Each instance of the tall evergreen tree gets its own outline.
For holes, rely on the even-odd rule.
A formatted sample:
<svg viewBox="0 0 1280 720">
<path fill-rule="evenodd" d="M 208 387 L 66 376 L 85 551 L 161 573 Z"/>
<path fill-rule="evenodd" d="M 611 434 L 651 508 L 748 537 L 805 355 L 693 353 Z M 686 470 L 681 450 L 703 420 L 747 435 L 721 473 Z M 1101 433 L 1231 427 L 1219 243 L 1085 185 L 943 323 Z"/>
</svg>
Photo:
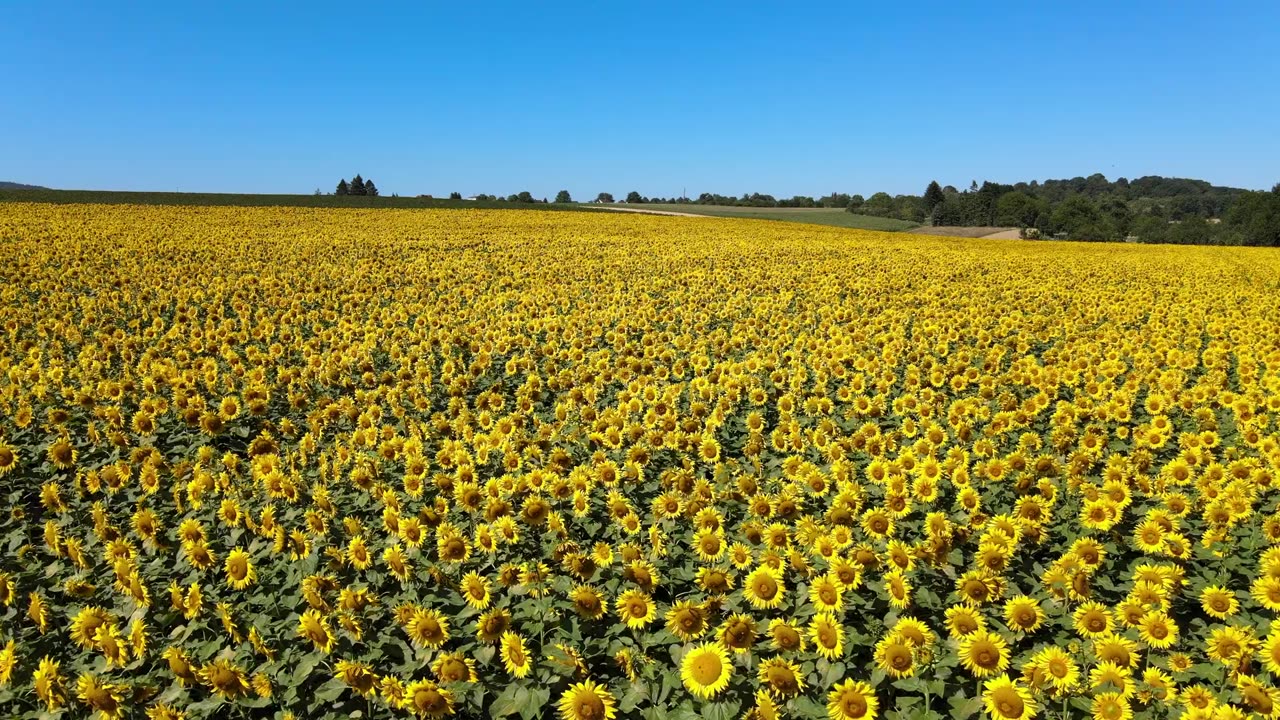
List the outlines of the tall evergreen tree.
<svg viewBox="0 0 1280 720">
<path fill-rule="evenodd" d="M 335 194 L 340 196 L 344 196 L 349 194 L 349 187 L 347 182 L 345 178 L 341 179 L 336 188 Z"/>
<path fill-rule="evenodd" d="M 935 208 L 945 200 L 945 195 L 942 189 L 936 180 L 929 183 L 924 194 L 924 208 L 926 215 L 932 214 Z"/>
<path fill-rule="evenodd" d="M 368 196 L 378 196 L 379 192 L 373 181 L 370 179 L 364 181 L 365 193 Z"/>
<path fill-rule="evenodd" d="M 362 196 L 366 194 L 366 190 L 364 181 L 358 173 L 353 179 L 351 183 L 349 192 L 351 195 Z"/>
</svg>

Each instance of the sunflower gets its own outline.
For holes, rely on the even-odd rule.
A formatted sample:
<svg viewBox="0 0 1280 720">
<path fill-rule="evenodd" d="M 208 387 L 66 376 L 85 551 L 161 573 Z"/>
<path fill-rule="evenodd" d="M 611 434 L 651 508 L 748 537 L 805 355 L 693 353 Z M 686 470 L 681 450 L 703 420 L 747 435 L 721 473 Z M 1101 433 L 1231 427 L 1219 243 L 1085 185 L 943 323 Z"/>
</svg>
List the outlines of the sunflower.
<svg viewBox="0 0 1280 720">
<path fill-rule="evenodd" d="M 1007 645 L 1002 637 L 994 632 L 982 630 L 961 638 L 958 652 L 960 660 L 966 669 L 977 678 L 989 677 L 998 673 L 1003 673 L 1008 666 L 1009 656 Z"/>
<path fill-rule="evenodd" d="M 1071 692 L 1079 682 L 1080 676 L 1079 668 L 1065 650 L 1055 646 L 1050 646 L 1039 652 L 1035 657 L 1035 661 L 1042 670 L 1055 694 L 1061 695 Z"/>
<path fill-rule="evenodd" d="M 460 590 L 467 604 L 478 610 L 485 610 L 491 602 L 490 585 L 489 580 L 473 570 L 464 576 L 460 584 Z"/>
<path fill-rule="evenodd" d="M 733 671 L 727 654 L 722 646 L 716 643 L 704 643 L 690 650 L 682 659 L 680 674 L 686 689 L 699 698 L 708 699 L 726 689 Z"/>
<path fill-rule="evenodd" d="M 1127 697 L 1131 692 L 1132 671 L 1126 666 L 1122 666 L 1111 662 L 1101 661 L 1089 671 L 1089 679 L 1090 687 L 1095 690 L 1109 685 L 1115 688 L 1123 695 Z"/>
<path fill-rule="evenodd" d="M 611 720 L 616 714 L 614 697 L 605 686 L 589 679 L 572 685 L 565 690 L 557 704 L 561 720 Z"/>
<path fill-rule="evenodd" d="M 501 657 L 506 671 L 515 678 L 522 678 L 528 675 L 532 667 L 531 660 L 526 650 L 523 638 L 514 632 L 508 631 L 503 634 L 501 641 Z"/>
<path fill-rule="evenodd" d="M 948 608 L 945 612 L 946 625 L 949 633 L 953 638 L 960 638 L 986 628 L 985 621 L 979 612 L 973 607 L 966 605 L 957 605 Z"/>
<path fill-rule="evenodd" d="M 1228 619 L 1237 613 L 1239 608 L 1239 602 L 1231 591 L 1221 586 L 1207 586 L 1201 593 L 1200 598 L 1201 606 L 1205 613 L 1214 618 L 1221 620 Z"/>
<path fill-rule="evenodd" d="M 1112 662 L 1127 667 L 1136 667 L 1139 661 L 1139 656 L 1136 643 L 1120 635 L 1108 634 L 1093 641 L 1095 656 L 1102 662 Z"/>
<path fill-rule="evenodd" d="M 473 661 L 460 653 L 440 653 L 430 667 L 440 683 L 476 682 L 478 678 Z"/>
<path fill-rule="evenodd" d="M 834 660 L 843 655 L 844 650 L 843 643 L 844 633 L 843 628 L 835 616 L 829 613 L 817 613 L 811 621 L 809 629 L 809 637 L 815 646 L 818 653 L 829 660 Z"/>
<path fill-rule="evenodd" d="M 779 698 L 789 698 L 794 697 L 802 692 L 805 686 L 800 669 L 798 666 L 782 658 L 774 657 L 760 663 L 758 670 L 758 678 L 760 683 L 767 687 L 768 691 Z"/>
<path fill-rule="evenodd" d="M 1280 625 L 1276 625 L 1265 639 L 1257 653 L 1259 659 L 1269 672 L 1274 676 L 1280 676 Z"/>
<path fill-rule="evenodd" d="M 249 553 L 238 547 L 229 552 L 224 563 L 224 569 L 228 585 L 238 590 L 244 589 L 254 584 L 257 578 L 256 571 L 250 559 Z"/>
<path fill-rule="evenodd" d="M 775 608 L 781 604 L 784 598 L 785 590 L 781 572 L 767 565 L 761 565 L 747 575 L 743 587 L 743 595 L 754 608 L 759 609 Z"/>
<path fill-rule="evenodd" d="M 827 696 L 827 711 L 831 720 L 873 720 L 877 717 L 878 701 L 871 686 L 864 682 L 847 679 L 832 686 Z"/>
<path fill-rule="evenodd" d="M 912 676 L 915 671 L 915 653 L 910 643 L 904 639 L 890 635 L 881 639 L 875 646 L 874 659 L 877 666 L 886 673 L 896 678 L 903 678 Z"/>
<path fill-rule="evenodd" d="M 894 624 L 891 634 L 908 642 L 917 650 L 924 650 L 932 647 L 936 639 L 932 630 L 923 622 L 917 619 L 909 617 L 902 617 Z"/>
<path fill-rule="evenodd" d="M 1108 692 L 1094 695 L 1091 705 L 1091 712 L 1092 720 L 1129 720 L 1133 715 L 1132 710 L 1126 697 L 1118 693 Z"/>
<path fill-rule="evenodd" d="M 809 597 L 816 610 L 820 612 L 837 612 L 843 609 L 843 600 L 844 586 L 834 574 L 830 573 L 814 579 L 809 588 Z"/>
<path fill-rule="evenodd" d="M 439 648 L 449 639 L 448 622 L 438 611 L 430 609 L 423 609 L 419 608 L 414 611 L 405 627 L 406 633 L 414 644 L 422 647 Z"/>
<path fill-rule="evenodd" d="M 891 606 L 898 609 L 905 609 L 911 602 L 912 586 L 902 572 L 896 570 L 884 575 L 884 588 Z"/>
<path fill-rule="evenodd" d="M 698 557 L 703 562 L 715 562 L 723 556 L 726 550 L 726 544 L 722 529 L 718 528 L 703 528 L 694 535 L 693 546 Z"/>
<path fill-rule="evenodd" d="M 688 642 L 705 634 L 708 628 L 708 615 L 701 605 L 683 599 L 672 605 L 665 616 L 667 629 L 683 641 Z"/>
<path fill-rule="evenodd" d="M 1009 629 L 1019 632 L 1028 633 L 1034 632 L 1044 623 L 1046 616 L 1044 610 L 1037 601 L 1026 596 L 1016 596 L 1006 601 L 1004 608 L 1004 616 Z"/>
<path fill-rule="evenodd" d="M 33 675 L 33 686 L 38 698 L 43 702 L 50 713 L 57 711 L 66 700 L 65 694 L 64 681 L 59 672 L 60 663 L 45 656 L 40 661 L 36 670 Z"/>
<path fill-rule="evenodd" d="M 366 542 L 362 535 L 356 535 L 349 540 L 345 555 L 347 563 L 357 570 L 365 570 L 370 564 L 372 557 Z"/>
<path fill-rule="evenodd" d="M 1036 707 L 1030 692 L 1025 688 L 1011 680 L 1005 675 L 1001 675 L 986 681 L 983 699 L 987 712 L 993 720 L 1027 720 L 1035 715 Z"/>
<path fill-rule="evenodd" d="M 604 596 L 596 589 L 588 585 L 578 585 L 570 592 L 569 597 L 579 615 L 588 619 L 598 619 L 603 616 L 606 609 Z"/>
<path fill-rule="evenodd" d="M 16 468 L 18 461 L 18 455 L 16 449 L 0 440 L 0 478 L 2 478 Z"/>
<path fill-rule="evenodd" d="M 48 631 L 48 605 L 41 595 L 37 592 L 31 592 L 28 597 L 29 601 L 27 616 L 37 627 L 41 635 Z"/>
<path fill-rule="evenodd" d="M 200 670 L 200 677 L 218 694 L 229 700 L 234 700 L 247 694 L 250 689 L 245 671 L 228 659 L 223 658 L 204 665 Z"/>
<path fill-rule="evenodd" d="M 116 720 L 121 717 L 125 687 L 101 681 L 98 677 L 90 673 L 84 673 L 77 680 L 77 696 L 80 701 L 98 713 L 98 717 L 104 720 Z"/>
<path fill-rule="evenodd" d="M 894 523 L 891 515 L 881 508 L 873 508 L 867 510 L 862 517 L 862 526 L 866 533 L 875 538 L 886 538 L 894 534 Z"/>
<path fill-rule="evenodd" d="M 383 560 L 394 577 L 402 583 L 408 582 L 411 576 L 412 567 L 405 552 L 399 544 L 392 544 L 385 548 L 382 555 Z M 293 545 L 294 549 L 292 554 L 294 559 L 310 555 L 310 547 L 306 540 L 305 535 L 295 531 L 289 537 L 294 538 Z"/>
<path fill-rule="evenodd" d="M 1257 603 L 1266 609 L 1274 613 L 1280 613 L 1280 577 L 1269 575 L 1264 577 L 1259 577 L 1251 586 L 1250 593 Z"/>
<path fill-rule="evenodd" d="M 48 446 L 47 451 L 47 456 L 50 463 L 61 470 L 68 470 L 75 466 L 78 456 L 78 452 L 68 439 L 64 436 L 59 438 Z"/>
<path fill-rule="evenodd" d="M 1236 686 L 1245 705 L 1257 715 L 1267 718 L 1274 718 L 1280 715 L 1280 691 L 1261 683 L 1254 677 L 1245 674 L 1241 674 L 1236 677 Z"/>
<path fill-rule="evenodd" d="M 379 679 L 368 664 L 361 662 L 353 662 L 345 660 L 339 660 L 335 667 L 334 677 L 341 681 L 361 695 L 370 696 L 376 691 Z"/>
<path fill-rule="evenodd" d="M 401 707 L 412 712 L 420 718 L 440 718 L 454 715 L 454 697 L 450 691 L 439 687 L 436 683 L 426 679 L 420 679 L 409 684 L 405 689 Z"/>
<path fill-rule="evenodd" d="M 122 667 L 128 662 L 129 648 L 125 643 L 115 623 L 107 623 L 96 628 L 93 639 L 93 646 L 102 652 L 108 667 Z"/>
<path fill-rule="evenodd" d="M 476 636 L 479 641 L 491 644 L 498 643 L 511 624 L 511 617 L 510 612 L 503 608 L 494 608 L 480 615 L 476 623 Z"/>
<path fill-rule="evenodd" d="M 956 579 L 956 591 L 962 601 L 971 606 L 978 607 L 991 602 L 1001 594 L 1002 587 L 998 579 L 981 570 L 970 570 Z"/>
<path fill-rule="evenodd" d="M 700 567 L 695 578 L 699 586 L 708 593 L 719 595 L 727 594 L 733 587 L 733 576 L 723 569 L 710 567 Z"/>
<path fill-rule="evenodd" d="M 1164 611 L 1152 611 L 1146 614 L 1139 625 L 1141 639 L 1149 646 L 1161 649 L 1167 648 L 1175 644 L 1178 639 L 1178 626 Z"/>
<path fill-rule="evenodd" d="M 1206 641 L 1207 656 L 1211 659 L 1233 669 L 1244 657 L 1252 653 L 1257 641 L 1250 630 L 1240 627 L 1228 626 L 1213 629 Z"/>
<path fill-rule="evenodd" d="M 1081 605 L 1073 614 L 1073 623 L 1077 633 L 1086 638 L 1095 638 L 1110 634 L 1112 627 L 1112 617 L 1105 606 L 1097 602 L 1088 602 Z"/>
<path fill-rule="evenodd" d="M 750 616 L 736 612 L 720 626 L 716 633 L 716 638 L 729 650 L 736 652 L 749 652 L 754 645 L 756 632 L 755 619 Z"/>
<path fill-rule="evenodd" d="M 335 638 L 324 616 L 314 609 L 307 609 L 300 617 L 297 632 L 300 637 L 311 642 L 316 649 L 326 654 L 331 651 Z"/>
<path fill-rule="evenodd" d="M 16 665 L 16 641 L 11 639 L 0 652 L 0 688 L 7 686 L 11 681 L 13 671 Z"/>
<path fill-rule="evenodd" d="M 101 608 L 92 606 L 88 606 L 80 609 L 71 621 L 70 634 L 72 640 L 85 649 L 93 649 L 95 633 L 100 626 L 114 622 L 110 614 Z"/>
<path fill-rule="evenodd" d="M 656 616 L 656 607 L 650 597 L 642 591 L 633 589 L 622 593 L 616 601 L 616 607 L 619 617 L 630 629 L 642 629 L 653 621 Z"/>
</svg>

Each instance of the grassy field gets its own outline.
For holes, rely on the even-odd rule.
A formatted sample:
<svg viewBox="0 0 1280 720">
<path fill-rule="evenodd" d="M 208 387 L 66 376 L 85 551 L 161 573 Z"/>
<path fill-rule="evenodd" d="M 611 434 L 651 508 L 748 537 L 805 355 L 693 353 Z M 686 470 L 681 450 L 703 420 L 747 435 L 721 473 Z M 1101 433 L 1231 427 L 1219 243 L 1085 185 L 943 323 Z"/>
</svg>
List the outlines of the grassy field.
<svg viewBox="0 0 1280 720">
<path fill-rule="evenodd" d="M 647 204 L 643 205 L 621 205 L 617 206 L 722 217 L 764 219 L 797 222 L 867 230 L 890 231 L 901 231 L 916 227 L 916 223 L 889 218 L 852 214 L 842 209 L 830 208 L 768 208 L 679 204 Z"/>
<path fill-rule="evenodd" d="M 0 202 L 35 202 L 61 204 L 87 203 L 92 204 L 176 205 L 193 206 L 279 206 L 288 207 L 437 209 L 460 208 L 504 208 L 558 210 L 594 210 L 590 205 L 568 204 L 529 204 L 500 201 L 473 201 L 438 198 L 313 195 L 152 192 L 77 190 L 0 190 Z"/>
</svg>

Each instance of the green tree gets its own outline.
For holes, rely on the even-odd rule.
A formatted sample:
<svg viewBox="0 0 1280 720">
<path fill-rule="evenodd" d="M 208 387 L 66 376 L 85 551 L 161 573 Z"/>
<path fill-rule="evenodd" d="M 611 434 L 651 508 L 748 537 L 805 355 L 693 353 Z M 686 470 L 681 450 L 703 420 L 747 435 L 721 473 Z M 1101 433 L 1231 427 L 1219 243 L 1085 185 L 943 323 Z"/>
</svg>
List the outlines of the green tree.
<svg viewBox="0 0 1280 720">
<path fill-rule="evenodd" d="M 536 202 L 529 191 L 522 191 L 516 195 L 516 201 L 522 203 L 531 203 Z"/>
<path fill-rule="evenodd" d="M 573 201 L 570 194 L 567 190 L 562 190 L 557 193 L 555 199 L 555 203 L 572 203 Z"/>
<path fill-rule="evenodd" d="M 892 197 L 884 192 L 876 192 L 862 204 L 860 212 L 863 214 L 886 217 L 892 215 L 894 202 Z"/>
<path fill-rule="evenodd" d="M 365 194 L 368 196 L 375 196 L 375 197 L 379 195 L 379 190 L 371 179 L 365 181 Z"/>
<path fill-rule="evenodd" d="M 1015 226 L 1020 228 L 1035 227 L 1040 214 L 1044 208 L 1043 203 L 1023 192 L 1015 191 L 1000 196 L 996 204 L 995 220 L 997 225 L 1004 226 Z"/>
<path fill-rule="evenodd" d="M 1142 214 L 1134 219 L 1130 227 L 1130 233 L 1136 237 L 1140 243 L 1164 243 L 1169 242 L 1169 222 L 1163 218 L 1152 214 Z"/>
<path fill-rule="evenodd" d="M 1228 214 L 1227 223 L 1234 230 L 1240 233 L 1240 241 L 1247 245 L 1280 246 L 1280 183 L 1269 192 L 1246 192 L 1241 194 Z"/>
<path fill-rule="evenodd" d="M 634 191 L 629 192 L 625 200 L 626 203 L 641 203 L 645 202 L 644 198 L 640 195 L 639 191 Z"/>
<path fill-rule="evenodd" d="M 336 188 L 335 194 L 340 196 L 344 196 L 349 194 L 349 187 L 347 182 L 345 178 L 341 179 Z"/>
<path fill-rule="evenodd" d="M 1068 197 L 1053 210 L 1050 223 L 1053 233 L 1065 233 L 1069 240 L 1113 240 L 1115 233 L 1108 219 L 1092 201 L 1084 195 L 1076 194 Z"/>
<path fill-rule="evenodd" d="M 365 183 L 361 176 L 358 173 L 353 179 L 350 186 L 349 195 L 362 196 L 366 195 Z"/>
<path fill-rule="evenodd" d="M 614 198 L 612 194 L 607 192 L 602 192 L 597 195 L 596 202 L 603 203 L 613 203 L 615 202 Z"/>
<path fill-rule="evenodd" d="M 945 194 L 936 180 L 929 183 L 924 194 L 924 210 L 926 214 L 932 214 L 935 208 L 945 200 Z"/>
</svg>

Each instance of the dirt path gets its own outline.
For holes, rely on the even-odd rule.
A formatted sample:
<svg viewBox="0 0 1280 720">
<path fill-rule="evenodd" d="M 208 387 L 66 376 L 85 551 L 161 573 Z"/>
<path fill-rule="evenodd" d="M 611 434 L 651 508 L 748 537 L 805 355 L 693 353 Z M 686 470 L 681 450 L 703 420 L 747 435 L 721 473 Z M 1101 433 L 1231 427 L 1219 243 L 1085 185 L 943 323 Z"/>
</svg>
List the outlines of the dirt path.
<svg viewBox="0 0 1280 720">
<path fill-rule="evenodd" d="M 655 210 L 640 208 L 610 206 L 606 205 L 599 205 L 598 209 L 656 215 L 660 215 L 684 217 L 697 217 L 699 218 L 712 217 L 708 215 L 680 212 Z"/>
</svg>

